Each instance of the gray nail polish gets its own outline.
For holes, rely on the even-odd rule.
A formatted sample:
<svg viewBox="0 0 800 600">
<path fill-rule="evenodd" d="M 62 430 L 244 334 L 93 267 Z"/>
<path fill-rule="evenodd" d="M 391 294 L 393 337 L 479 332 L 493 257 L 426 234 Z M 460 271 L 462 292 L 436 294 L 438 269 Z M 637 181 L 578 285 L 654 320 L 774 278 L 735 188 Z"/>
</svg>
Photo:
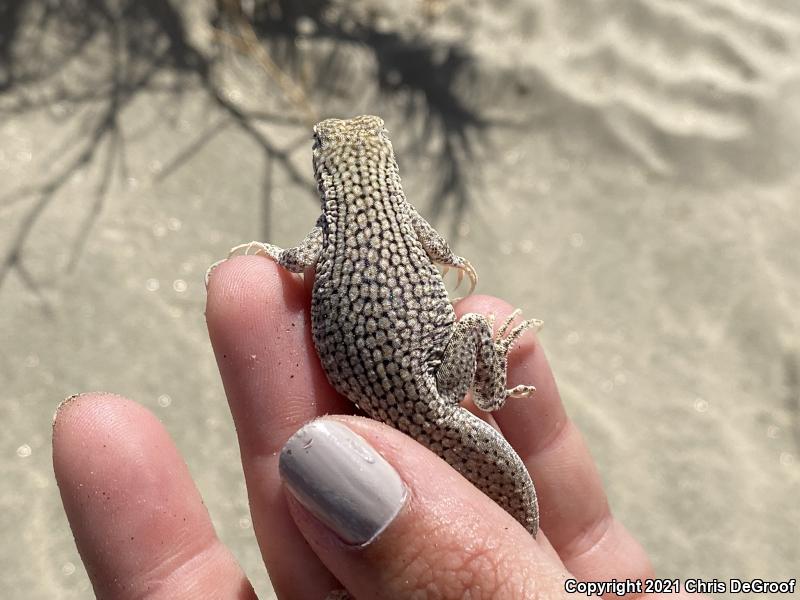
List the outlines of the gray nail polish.
<svg viewBox="0 0 800 600">
<path fill-rule="evenodd" d="M 349 545 L 368 545 L 391 523 L 405 503 L 407 491 L 395 469 L 363 439 L 343 424 L 330 420 L 317 420 L 306 425 L 290 438 L 281 451 L 279 466 L 281 477 L 291 492 L 310 512 L 327 525 Z"/>
</svg>

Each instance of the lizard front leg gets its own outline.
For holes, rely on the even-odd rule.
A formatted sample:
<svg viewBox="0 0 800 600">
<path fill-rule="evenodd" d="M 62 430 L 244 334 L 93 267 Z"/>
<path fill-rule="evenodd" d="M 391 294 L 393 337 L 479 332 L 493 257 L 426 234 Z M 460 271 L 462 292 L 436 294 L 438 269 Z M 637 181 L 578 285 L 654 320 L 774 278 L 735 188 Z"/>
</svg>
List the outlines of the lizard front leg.
<svg viewBox="0 0 800 600">
<path fill-rule="evenodd" d="M 520 313 L 515 310 L 501 326 L 496 337 L 492 333 L 493 319 L 477 313 L 466 313 L 456 324 L 436 376 L 437 388 L 442 397 L 454 404 L 460 403 L 467 391 L 472 388 L 474 404 L 481 410 L 492 411 L 501 408 L 508 397 L 527 397 L 536 390 L 533 385 L 519 385 L 507 390 L 507 355 L 512 345 L 526 329 L 541 326 L 541 321 L 531 319 L 523 321 L 509 332 L 509 326 Z"/>
<path fill-rule="evenodd" d="M 285 249 L 272 244 L 254 241 L 238 245 L 231 249 L 227 258 L 213 263 L 205 273 L 205 283 L 207 288 L 210 276 L 214 269 L 227 259 L 237 255 L 258 255 L 268 257 L 276 261 L 279 265 L 293 273 L 301 273 L 307 268 L 316 266 L 322 247 L 323 233 L 318 223 L 297 246 Z"/>
<path fill-rule="evenodd" d="M 432 261 L 445 267 L 445 273 L 451 267 L 459 270 L 458 280 L 456 288 L 460 285 L 465 273 L 470 281 L 470 287 L 467 295 L 471 294 L 475 289 L 478 279 L 476 271 L 466 259 L 457 255 L 452 251 L 447 242 L 414 208 L 410 207 L 411 223 L 417 238 Z"/>
<path fill-rule="evenodd" d="M 321 252 L 323 235 L 321 227 L 315 226 L 303 240 L 296 246 L 284 249 L 272 244 L 259 242 L 252 242 L 238 245 L 230 250 L 229 257 L 241 254 L 247 255 L 251 254 L 265 256 L 271 258 L 284 268 L 294 273 L 301 273 L 307 268 L 315 266 Z"/>
</svg>

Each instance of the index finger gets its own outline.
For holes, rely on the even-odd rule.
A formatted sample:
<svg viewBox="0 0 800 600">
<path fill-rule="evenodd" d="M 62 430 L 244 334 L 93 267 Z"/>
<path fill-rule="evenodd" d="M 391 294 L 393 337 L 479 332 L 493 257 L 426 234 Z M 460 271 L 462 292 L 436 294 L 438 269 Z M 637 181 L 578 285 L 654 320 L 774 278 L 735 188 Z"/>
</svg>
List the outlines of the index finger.
<svg viewBox="0 0 800 600">
<path fill-rule="evenodd" d="M 310 337 L 309 292 L 301 278 L 278 267 L 273 261 L 257 256 L 241 256 L 224 262 L 215 268 L 209 282 L 206 315 L 209 333 L 236 428 L 249 498 L 253 525 L 274 588 L 280 598 L 324 597 L 327 592 L 339 586 L 308 545 L 290 517 L 278 474 L 278 453 L 288 438 L 305 423 L 323 414 L 352 412 L 351 405 L 334 392 L 322 371 Z"/>
</svg>

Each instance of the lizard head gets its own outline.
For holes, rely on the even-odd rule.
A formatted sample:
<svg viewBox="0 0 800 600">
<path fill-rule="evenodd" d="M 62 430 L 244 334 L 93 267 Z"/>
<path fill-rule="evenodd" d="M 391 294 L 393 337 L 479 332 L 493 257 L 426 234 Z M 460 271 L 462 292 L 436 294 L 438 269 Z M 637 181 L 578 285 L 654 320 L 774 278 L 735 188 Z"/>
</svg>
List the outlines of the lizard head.
<svg viewBox="0 0 800 600">
<path fill-rule="evenodd" d="M 315 169 L 326 157 L 333 153 L 337 153 L 345 148 L 374 147 L 384 147 L 391 151 L 391 146 L 383 120 L 378 116 L 363 115 L 348 119 L 325 119 L 314 126 L 314 136 L 313 157 Z"/>
<path fill-rule="evenodd" d="M 341 142 L 354 141 L 374 136 L 378 136 L 386 133 L 384 122 L 379 116 L 363 115 L 347 119 L 338 119 L 332 118 L 323 120 L 313 127 L 315 140 L 325 143 L 337 141 Z"/>
</svg>

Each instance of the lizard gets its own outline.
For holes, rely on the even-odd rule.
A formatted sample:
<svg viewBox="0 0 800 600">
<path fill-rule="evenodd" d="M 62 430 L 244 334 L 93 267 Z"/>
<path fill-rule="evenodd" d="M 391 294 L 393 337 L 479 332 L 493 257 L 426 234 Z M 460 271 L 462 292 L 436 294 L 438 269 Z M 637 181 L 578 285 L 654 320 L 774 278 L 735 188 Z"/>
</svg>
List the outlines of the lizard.
<svg viewBox="0 0 800 600">
<path fill-rule="evenodd" d="M 471 388 L 474 405 L 485 412 L 501 408 L 508 397 L 528 397 L 536 390 L 531 384 L 506 388 L 507 354 L 524 330 L 542 325 L 540 320 L 528 319 L 511 328 L 520 311 L 514 311 L 493 335 L 494 317 L 471 312 L 457 319 L 442 277 L 448 268 L 458 269 L 458 285 L 466 275 L 473 292 L 478 276 L 469 262 L 452 251 L 446 241 L 417 211 L 404 195 L 391 140 L 381 117 L 364 115 L 348 119 L 326 119 L 314 126 L 312 162 L 321 202 L 321 215 L 307 236 L 296 246 L 284 249 L 270 243 L 252 242 L 234 247 L 229 254 L 262 254 L 294 274 L 315 269 L 311 306 L 312 338 L 323 369 L 332 387 L 372 418 L 399 429 L 437 454 L 511 515 L 535 537 L 540 523 L 535 488 L 526 466 L 500 432 L 460 404 Z"/>
</svg>

